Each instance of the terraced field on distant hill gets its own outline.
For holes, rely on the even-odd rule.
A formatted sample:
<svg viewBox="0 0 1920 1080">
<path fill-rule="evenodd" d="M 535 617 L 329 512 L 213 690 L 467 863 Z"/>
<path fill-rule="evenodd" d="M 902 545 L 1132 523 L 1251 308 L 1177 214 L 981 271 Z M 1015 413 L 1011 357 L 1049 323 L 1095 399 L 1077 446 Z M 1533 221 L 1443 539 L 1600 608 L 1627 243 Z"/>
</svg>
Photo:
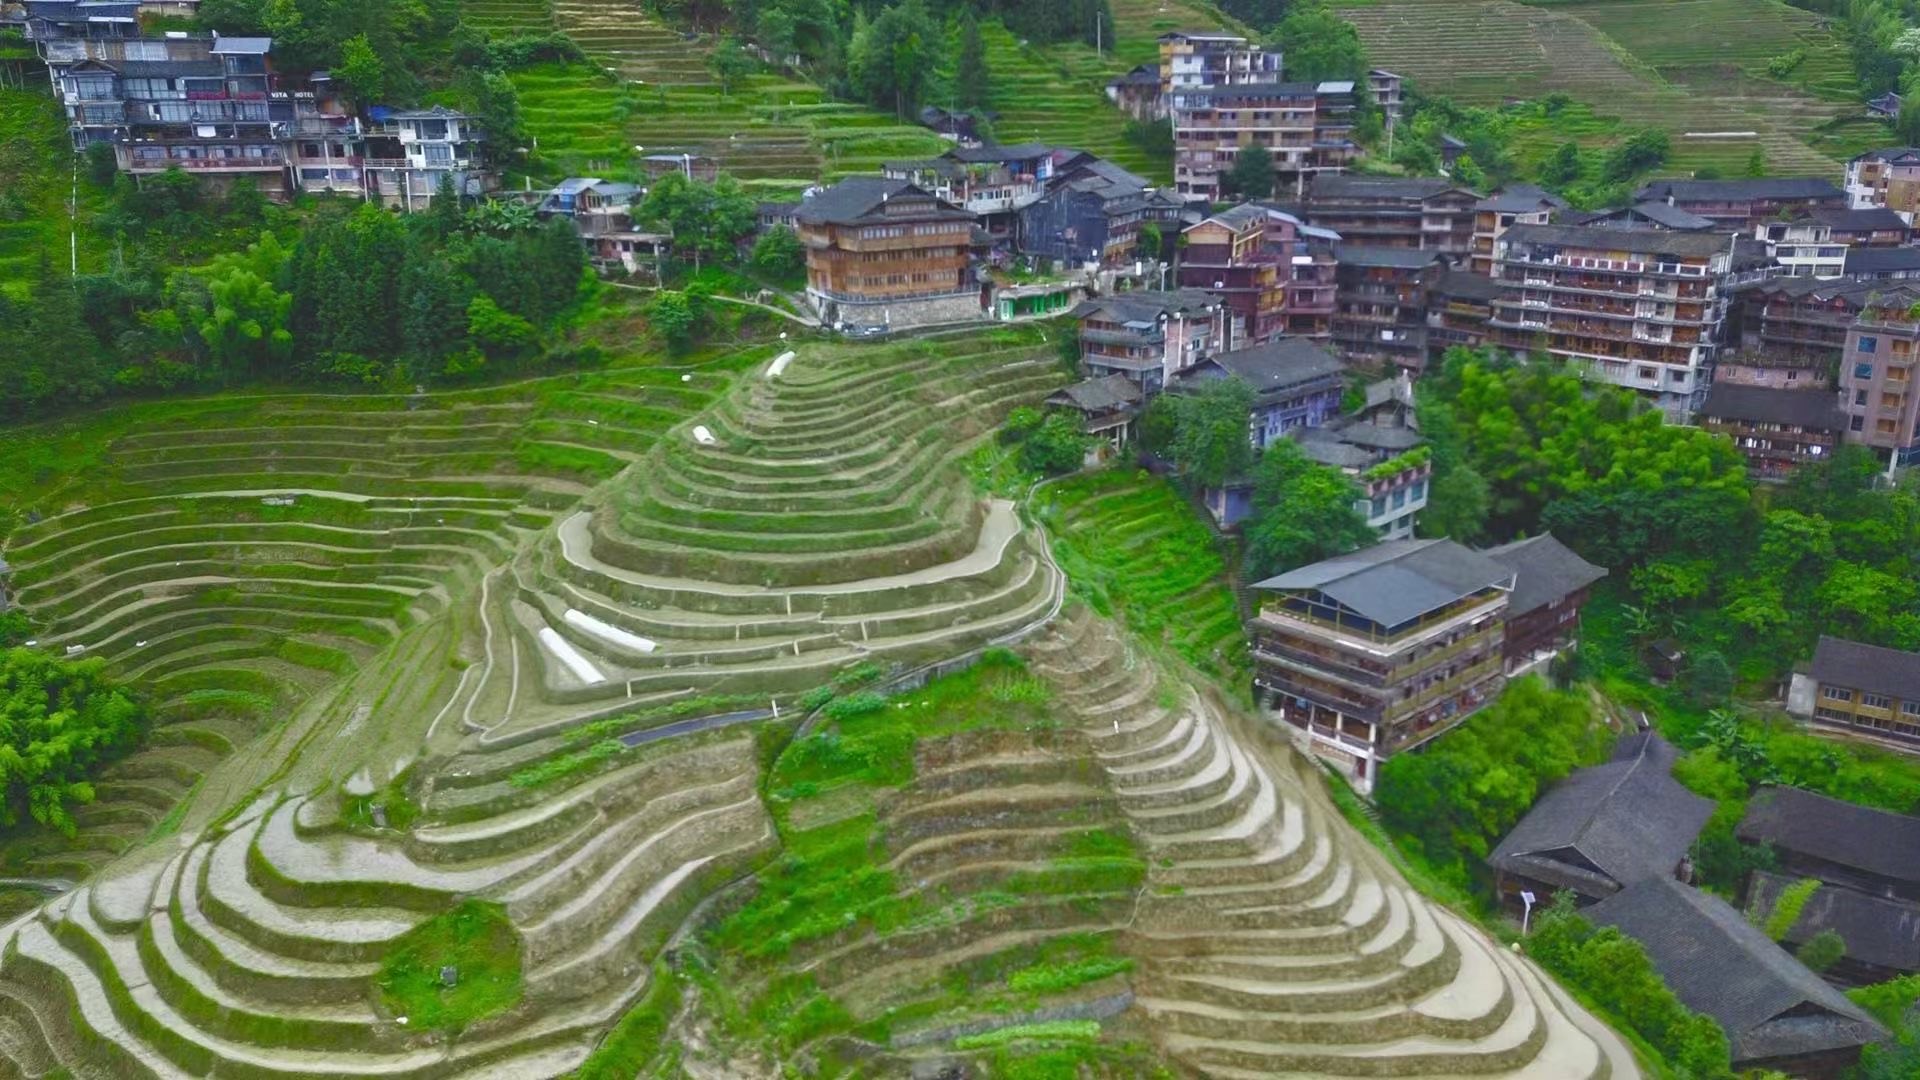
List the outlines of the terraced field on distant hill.
<svg viewBox="0 0 1920 1080">
<path fill-rule="evenodd" d="M 1658 124 L 1673 133 L 1675 152 L 1668 171 L 1681 173 L 1708 167 L 1739 176 L 1755 146 L 1763 151 L 1770 169 L 1778 173 L 1830 174 L 1855 147 L 1885 138 L 1885 128 L 1854 119 L 1863 109 L 1847 67 L 1844 43 L 1813 15 L 1776 0 L 1584 0 L 1532 3 L 1498 0 L 1336 0 L 1335 6 L 1358 28 L 1374 62 L 1460 101 L 1485 104 L 1561 91 L 1626 125 Z M 1807 56 L 1784 80 L 1767 75 L 1767 61 L 1796 49 Z M 1705 139 L 1688 134 L 1753 131 L 1753 137 Z M 1595 143 L 1619 136 L 1619 130 L 1590 133 Z"/>
<path fill-rule="evenodd" d="M 1200 1075 L 1475 1075 L 1623 1080 L 1636 1072 L 1619 1043 L 1518 960 L 1416 895 L 1329 808 L 1315 775 L 1176 659 L 1207 652 L 1231 603 L 1207 564 L 1115 597 L 1132 626 L 1163 607 L 1178 617 L 1151 650 L 1067 598 L 1061 570 L 1018 506 L 975 495 L 965 467 L 1010 409 L 1040 401 L 1064 381 L 1043 328 L 1027 325 L 872 345 L 757 346 L 677 367 L 622 353 L 606 370 L 452 394 L 245 397 L 154 404 L 11 439 L 3 483 L 31 493 L 5 549 L 46 647 L 82 644 L 153 695 L 165 718 L 151 746 L 118 767 L 70 850 L 13 851 L 32 875 L 69 874 L 79 885 L 0 930 L 0 1059 L 32 1076 L 501 1077 L 675 1075 L 764 1076 L 789 1063 L 878 1078 L 959 1059 L 1004 1069 L 1083 1062 L 1129 1077 L 1171 1060 Z M 1066 490 L 1060 534 L 1112 533 L 1100 563 L 1134 573 L 1189 539 L 1130 517 L 1160 512 L 1171 495 L 1127 474 L 1103 474 Z"/>
</svg>

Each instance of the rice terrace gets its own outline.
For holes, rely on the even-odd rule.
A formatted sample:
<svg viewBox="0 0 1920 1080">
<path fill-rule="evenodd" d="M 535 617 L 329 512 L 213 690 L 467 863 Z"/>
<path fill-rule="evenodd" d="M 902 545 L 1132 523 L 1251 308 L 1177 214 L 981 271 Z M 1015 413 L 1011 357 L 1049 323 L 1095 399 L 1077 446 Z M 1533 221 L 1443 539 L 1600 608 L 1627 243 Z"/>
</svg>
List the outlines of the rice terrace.
<svg viewBox="0 0 1920 1080">
<path fill-rule="evenodd" d="M 1913 1080 L 1920 1075 L 1920 187 L 1920 13 L 1906 0 L 0 0 L 0 1080 L 535 1080 Z"/>
</svg>

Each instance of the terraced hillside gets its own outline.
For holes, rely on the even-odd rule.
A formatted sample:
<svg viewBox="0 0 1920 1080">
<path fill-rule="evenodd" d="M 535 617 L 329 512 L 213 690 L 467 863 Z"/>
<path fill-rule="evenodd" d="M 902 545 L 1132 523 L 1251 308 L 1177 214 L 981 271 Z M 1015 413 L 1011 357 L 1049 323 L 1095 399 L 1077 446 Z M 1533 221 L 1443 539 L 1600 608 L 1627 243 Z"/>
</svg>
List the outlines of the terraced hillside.
<svg viewBox="0 0 1920 1080">
<path fill-rule="evenodd" d="M 1829 174 L 1843 150 L 1830 135 L 1859 110 L 1857 95 L 1846 87 L 1844 50 L 1831 32 L 1818 29 L 1816 17 L 1777 0 L 1682 0 L 1678 3 L 1611 0 L 1533 4 L 1502 0 L 1367 0 L 1335 5 L 1358 28 L 1374 62 L 1461 101 L 1486 104 L 1560 91 L 1627 125 L 1658 124 L 1672 132 L 1675 152 L 1668 169 L 1681 173 L 1707 167 L 1738 176 L 1756 146 L 1776 173 Z M 1808 52 L 1801 67 L 1781 81 L 1767 76 L 1766 61 L 1796 48 Z M 1704 138 L 1705 133 L 1756 132 L 1752 137 Z"/>
<path fill-rule="evenodd" d="M 1018 329 L 859 350 L 804 346 L 776 380 L 758 376 L 687 424 L 749 354 L 715 372 L 639 367 L 473 394 L 386 399 L 271 398 L 214 404 L 165 424 L 131 419 L 102 459 L 109 478 L 25 531 L 8 553 L 27 577 L 22 598 L 56 645 L 84 640 L 190 720 L 134 760 L 103 808 L 140 804 L 167 819 L 104 822 L 66 866 L 91 880 L 10 929 L 0 965 L 0 1049 L 34 1075 L 56 1064 L 86 1075 L 555 1075 L 571 1069 L 648 980 L 654 949 L 697 899 L 769 852 L 776 836 L 759 799 L 754 704 L 794 702 L 843 667 L 939 660 L 1050 616 L 1060 581 L 1006 505 L 973 506 L 955 461 L 1011 407 L 1040 399 L 1062 380 L 1037 332 Z M 462 1019 L 456 1033 L 409 1020 L 379 988 L 405 944 L 474 895 L 500 904 L 520 940 L 520 1003 Z M 185 812 L 166 813 L 187 784 L 198 784 Z"/>
<path fill-rule="evenodd" d="M 1191 664 L 1234 687 L 1244 686 L 1250 676 L 1246 636 L 1217 538 L 1170 482 L 1141 470 L 1119 468 L 1067 478 L 1044 488 L 1035 508 L 1054 539 L 1055 553 L 1075 589 L 1097 608 L 1123 621 L 1140 638 L 1166 645 Z"/>
<path fill-rule="evenodd" d="M 915 739 L 903 750 L 890 708 L 854 714 L 791 747 L 773 771 L 773 806 L 790 856 L 763 874 L 754 899 L 713 919 L 702 938 L 695 1018 L 679 1041 L 740 1061 L 759 1055 L 840 1063 L 856 1076 L 936 1075 L 966 1060 L 998 1072 L 1026 1053 L 1047 1057 L 1060 1076 L 1081 1062 L 1111 1069 L 1098 1075 L 1145 1075 L 1149 1056 L 1203 1076 L 1514 1076 L 1575 1080 L 1638 1075 L 1627 1049 L 1532 968 L 1413 892 L 1338 817 L 1309 765 L 1220 702 L 1134 652 L 1111 625 L 1080 608 L 1029 648 L 1024 663 L 994 662 L 966 697 L 945 681 L 904 697 Z M 766 1017 L 758 1030 L 723 1016 Z M 730 1044 L 744 1025 L 762 1041 Z M 995 703 L 955 709 L 953 698 Z"/>
</svg>

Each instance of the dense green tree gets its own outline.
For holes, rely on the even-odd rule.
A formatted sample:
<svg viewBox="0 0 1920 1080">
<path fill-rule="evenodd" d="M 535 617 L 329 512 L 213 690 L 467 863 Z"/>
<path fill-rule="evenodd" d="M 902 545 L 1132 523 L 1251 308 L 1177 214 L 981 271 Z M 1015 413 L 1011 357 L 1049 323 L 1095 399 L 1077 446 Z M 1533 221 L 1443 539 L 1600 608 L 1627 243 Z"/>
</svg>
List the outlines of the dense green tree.
<svg viewBox="0 0 1920 1080">
<path fill-rule="evenodd" d="M 353 100 L 363 107 L 381 103 L 386 99 L 388 61 L 381 57 L 365 34 L 359 34 L 343 43 L 340 63 L 333 73 L 334 77 L 345 85 Z"/>
<path fill-rule="evenodd" d="M 753 72 L 756 64 L 745 43 L 738 36 L 730 34 L 721 39 L 708 55 L 708 68 L 720 84 L 723 95 L 730 93 L 735 86 Z"/>
<path fill-rule="evenodd" d="M 513 361 L 524 358 L 538 344 L 538 332 L 531 322 L 504 309 L 489 296 L 480 293 L 469 300 L 467 334 L 491 360 Z"/>
<path fill-rule="evenodd" d="M 284 287 L 290 253 L 272 233 L 265 233 L 242 254 L 231 253 L 218 256 L 204 274 L 208 304 L 197 315 L 196 330 L 206 347 L 210 362 L 229 378 L 254 377 L 280 370 L 292 354 L 293 340 L 290 322 L 293 297 Z"/>
<path fill-rule="evenodd" d="M 1291 439 L 1280 439 L 1265 449 L 1253 469 L 1252 513 L 1243 526 L 1249 570 L 1257 579 L 1373 544 L 1378 537 L 1354 504 L 1362 495 L 1356 484 L 1339 470 L 1311 461 Z"/>
<path fill-rule="evenodd" d="M 695 299 L 681 291 L 664 289 L 657 292 L 648 308 L 648 322 L 673 350 L 684 349 L 691 341 L 699 325 L 701 313 Z"/>
<path fill-rule="evenodd" d="M 1249 435 L 1250 412 L 1255 398 L 1252 389 L 1240 379 L 1230 378 L 1204 382 L 1193 392 L 1161 394 L 1149 408 L 1148 426 L 1164 433 L 1164 442 L 1156 432 L 1154 441 L 1161 444 L 1160 452 L 1179 467 L 1185 480 L 1199 487 L 1213 487 L 1247 475 L 1256 459 Z"/>
<path fill-rule="evenodd" d="M 1812 936 L 1796 950 L 1796 956 L 1806 967 L 1817 973 L 1823 972 L 1842 959 L 1847 951 L 1843 936 L 1831 929 L 1825 929 Z"/>
<path fill-rule="evenodd" d="M 419 383 L 444 373 L 449 358 L 459 355 L 467 345 L 475 286 L 444 254 L 417 240 L 399 275 L 402 352 L 409 377 Z"/>
<path fill-rule="evenodd" d="M 776 280 L 785 281 L 801 273 L 805 267 L 805 249 L 792 229 L 780 224 L 769 230 L 756 241 L 750 257 L 750 262 L 754 269 Z"/>
<path fill-rule="evenodd" d="M 1262 199 L 1272 196 L 1275 179 L 1274 162 L 1270 151 L 1258 144 L 1241 148 L 1235 156 L 1234 163 L 1223 178 L 1223 184 L 1231 192 L 1245 199 Z"/>
<path fill-rule="evenodd" d="M 489 138 L 481 145 L 492 161 L 510 162 L 516 149 L 527 142 L 517 91 L 511 79 L 503 73 L 492 71 L 471 71 L 462 76 L 459 83 L 460 108 L 477 119 Z"/>
<path fill-rule="evenodd" d="M 1058 475 L 1078 469 L 1083 463 L 1089 441 L 1076 414 L 1056 410 L 1047 414 L 1043 420 L 1027 432 L 1021 443 L 1021 462 L 1028 470 L 1046 475 Z"/>
<path fill-rule="evenodd" d="M 1287 77 L 1291 80 L 1309 82 L 1333 80 L 1351 80 L 1364 87 L 1368 68 L 1366 53 L 1354 26 L 1328 8 L 1323 0 L 1295 0 L 1275 30 L 1271 41 L 1282 50 Z"/>
<path fill-rule="evenodd" d="M 1437 472 L 1430 483 L 1428 505 L 1420 514 L 1418 524 L 1420 535 L 1427 537 L 1446 537 L 1464 544 L 1474 544 L 1484 536 L 1491 499 L 1491 490 L 1485 478 L 1469 465 L 1463 463 L 1444 472 Z"/>
<path fill-rule="evenodd" d="M 1555 151 L 1539 168 L 1538 179 L 1542 185 L 1555 190 L 1560 190 L 1580 180 L 1584 174 L 1585 168 L 1581 150 L 1577 143 L 1569 141 L 1560 145 Z"/>
<path fill-rule="evenodd" d="M 752 232 L 756 219 L 756 203 L 729 174 L 723 174 L 711 184 L 671 172 L 654 183 L 637 213 L 640 219 L 652 225 L 670 230 L 675 250 L 692 255 L 697 270 L 704 258 L 726 257 L 740 240 Z"/>
<path fill-rule="evenodd" d="M 106 678 L 104 660 L 62 661 L 40 651 L 17 648 L 0 655 L 0 782 L 5 782 L 5 801 L 0 803 L 0 824 L 15 825 L 24 813 L 43 824 L 71 835 L 75 827 L 70 807 L 93 801 L 94 791 L 89 779 L 104 765 L 138 745 L 147 720 L 137 699 Z"/>
<path fill-rule="evenodd" d="M 923 0 L 903 0 L 869 20 L 857 15 L 848 49 L 847 78 L 857 98 L 904 118 L 911 117 L 925 98 L 934 72 L 935 61 L 945 37 L 938 23 L 931 17 Z"/>
<path fill-rule="evenodd" d="M 987 64 L 984 44 L 977 20 L 971 11 L 964 11 L 959 19 L 959 46 L 954 81 L 954 100 L 959 107 L 971 109 L 984 108 L 990 101 L 990 76 Z"/>
<path fill-rule="evenodd" d="M 1670 152 L 1670 138 L 1663 129 L 1646 128 L 1630 136 L 1621 144 L 1609 152 L 1605 160 L 1604 173 L 1608 180 L 1618 182 L 1630 181 L 1656 168 L 1665 162 Z"/>
<path fill-rule="evenodd" d="M 400 219 L 372 204 L 364 204 L 350 214 L 310 229 L 296 249 L 290 276 L 294 293 L 293 326 L 297 350 L 309 357 L 324 353 L 350 353 L 372 358 L 390 356 L 403 339 L 399 331 L 399 277 L 408 249 L 406 230 Z"/>
</svg>

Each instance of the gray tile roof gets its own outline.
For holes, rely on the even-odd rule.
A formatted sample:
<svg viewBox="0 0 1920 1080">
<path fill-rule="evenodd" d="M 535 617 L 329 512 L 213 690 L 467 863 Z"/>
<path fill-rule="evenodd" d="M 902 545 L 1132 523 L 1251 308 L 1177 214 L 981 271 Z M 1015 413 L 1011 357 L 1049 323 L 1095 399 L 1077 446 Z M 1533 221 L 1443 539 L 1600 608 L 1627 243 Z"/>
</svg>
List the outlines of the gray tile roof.
<svg viewBox="0 0 1920 1080">
<path fill-rule="evenodd" d="M 1105 297 L 1083 301 L 1072 310 L 1071 315 L 1082 318 L 1097 312 L 1106 312 L 1120 320 L 1155 321 L 1160 315 L 1187 312 L 1198 312 L 1218 305 L 1219 301 L 1210 294 L 1198 289 L 1176 289 L 1172 290 L 1139 290 L 1112 294 Z"/>
<path fill-rule="evenodd" d="M 1502 295 L 1503 289 L 1499 282 L 1489 276 L 1458 268 L 1452 268 L 1443 273 L 1432 288 L 1437 296 L 1490 301 Z"/>
<path fill-rule="evenodd" d="M 1187 371 L 1211 365 L 1227 374 L 1241 378 L 1259 395 L 1288 391 L 1308 383 L 1340 375 L 1346 371 L 1345 364 L 1324 348 L 1310 340 L 1298 338 L 1283 338 L 1268 343 L 1217 355 Z"/>
<path fill-rule="evenodd" d="M 1920 904 L 1882 898 L 1840 885 L 1824 885 L 1815 891 L 1786 935 L 1786 941 L 1797 945 L 1828 929 L 1838 933 L 1845 942 L 1847 957 L 1864 963 L 1907 971 L 1920 971 Z M 1771 911 L 1781 893 L 1797 879 L 1793 876 L 1755 870 L 1749 884 L 1748 904 L 1756 910 Z"/>
<path fill-rule="evenodd" d="M 1910 883 L 1920 883 L 1920 817 L 1864 807 L 1796 788 L 1767 784 L 1750 799 L 1746 815 L 1735 831 L 1740 839 L 1754 843 L 1767 843 L 1782 851 L 1799 854 L 1875 876 Z"/>
<path fill-rule="evenodd" d="M 1318 591 L 1364 617 L 1387 627 L 1397 626 L 1490 587 L 1510 584 L 1513 572 L 1482 555 L 1450 540 L 1402 540 L 1386 542 L 1277 575 L 1255 584 L 1254 588 L 1269 591 Z"/>
<path fill-rule="evenodd" d="M 905 195 L 925 197 L 932 200 L 934 207 L 926 216 L 952 219 L 971 218 L 971 214 L 943 202 L 906 180 L 864 176 L 850 176 L 804 201 L 796 215 L 802 221 L 841 224 L 858 222 L 879 210 L 888 200 Z"/>
<path fill-rule="evenodd" d="M 1605 568 L 1589 563 L 1548 533 L 1513 542 L 1484 551 L 1487 556 L 1516 572 L 1516 584 L 1509 605 L 1509 617 L 1519 616 L 1560 600 L 1592 584 L 1608 574 Z"/>
<path fill-rule="evenodd" d="M 1355 198 L 1390 199 L 1425 199 L 1451 191 L 1476 194 L 1443 178 L 1415 178 L 1369 177 L 1346 174 L 1322 173 L 1314 178 L 1308 190 L 1309 202 L 1328 198 L 1351 199 Z"/>
<path fill-rule="evenodd" d="M 1068 407 L 1087 414 L 1102 413 L 1138 404 L 1142 396 L 1138 385 L 1126 375 L 1115 374 L 1097 378 L 1092 378 L 1067 386 L 1047 399 L 1047 404 Z"/>
<path fill-rule="evenodd" d="M 1498 190 L 1492 195 L 1476 204 L 1475 209 L 1499 212 L 1527 213 L 1549 208 L 1565 208 L 1569 205 L 1565 200 L 1535 185 L 1525 184 L 1510 184 Z"/>
<path fill-rule="evenodd" d="M 1920 653 L 1912 653 L 1823 635 L 1816 645 L 1811 672 L 1816 679 L 1909 701 L 1920 702 Z"/>
<path fill-rule="evenodd" d="M 1700 412 L 1704 417 L 1756 422 L 1787 424 L 1838 432 L 1846 430 L 1847 420 L 1836 394 L 1825 390 L 1808 390 L 1739 385 L 1716 381 L 1712 384 Z"/>
<path fill-rule="evenodd" d="M 1709 202 L 1789 198 L 1790 199 L 1825 198 L 1844 200 L 1844 193 L 1828 179 L 1816 177 L 1776 177 L 1724 180 L 1660 180 L 1649 183 L 1634 193 L 1636 200 L 1663 200 L 1669 198 L 1682 202 Z"/>
<path fill-rule="evenodd" d="M 1618 212 L 1615 217 L 1637 216 L 1663 228 L 1685 231 L 1701 231 L 1713 228 L 1715 223 L 1711 219 L 1695 214 L 1680 207 L 1663 202 L 1649 200 L 1637 203 L 1626 211 Z"/>
<path fill-rule="evenodd" d="M 957 161 L 971 163 L 1004 163 L 1030 160 L 1050 156 L 1053 152 L 1053 147 L 1036 143 L 1018 144 L 992 144 L 975 147 L 956 147 L 944 155 Z"/>
<path fill-rule="evenodd" d="M 1669 774 L 1677 752 L 1655 734 L 1647 733 L 1623 737 L 1609 763 L 1577 770 L 1546 791 L 1487 858 L 1493 868 L 1573 890 L 1588 898 L 1602 898 L 1647 878 L 1671 877 L 1714 809 L 1712 801 L 1690 793 Z"/>
<path fill-rule="evenodd" d="M 1634 254 L 1700 258 L 1731 251 L 1731 238 L 1724 234 L 1684 232 L 1655 229 L 1554 225 L 1521 224 L 1510 227 L 1501 238 L 1509 244 L 1543 244 L 1608 251 L 1626 251 Z"/>
<path fill-rule="evenodd" d="M 1902 246 L 1898 247 L 1860 247 L 1850 248 L 1846 256 L 1844 268 L 1847 275 L 1920 271 L 1920 248 Z"/>
<path fill-rule="evenodd" d="M 1587 908 L 1584 913 L 1595 925 L 1614 926 L 1643 945 L 1656 969 L 1683 1004 L 1718 1021 L 1728 1034 L 1734 1064 L 1862 1046 L 1886 1037 L 1886 1029 L 1778 946 L 1725 902 L 1669 878 L 1649 878 Z"/>
<path fill-rule="evenodd" d="M 1173 94 L 1182 96 L 1208 98 L 1281 98 L 1313 96 L 1317 92 L 1318 84 L 1307 82 L 1271 82 L 1267 83 L 1243 83 L 1219 86 L 1174 88 Z"/>
<path fill-rule="evenodd" d="M 1910 227 L 1894 210 L 1883 207 L 1858 209 L 1816 209 L 1809 214 L 1813 221 L 1828 225 L 1837 231 L 1850 232 L 1881 231 L 1908 231 Z"/>
</svg>

